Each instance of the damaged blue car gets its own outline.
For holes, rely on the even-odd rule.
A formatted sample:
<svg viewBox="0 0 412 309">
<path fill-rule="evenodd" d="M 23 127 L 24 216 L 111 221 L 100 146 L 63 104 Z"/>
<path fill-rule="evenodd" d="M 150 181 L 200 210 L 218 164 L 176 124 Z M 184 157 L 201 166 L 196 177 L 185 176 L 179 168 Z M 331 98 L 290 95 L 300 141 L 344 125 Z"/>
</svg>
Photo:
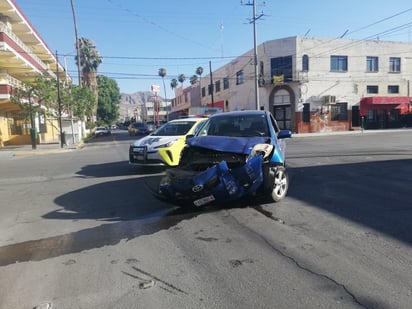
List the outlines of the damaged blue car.
<svg viewBox="0 0 412 309">
<path fill-rule="evenodd" d="M 285 139 L 292 136 L 291 130 L 280 130 L 275 119 L 269 111 L 238 111 L 214 114 L 206 121 L 196 135 L 187 136 L 186 145 L 181 154 L 180 162 L 178 167 L 167 170 L 159 185 L 159 193 L 163 198 L 181 204 L 199 207 L 209 204 L 235 200 L 250 195 L 257 195 L 262 196 L 270 201 L 277 202 L 281 200 L 286 196 L 289 184 L 285 163 Z"/>
</svg>

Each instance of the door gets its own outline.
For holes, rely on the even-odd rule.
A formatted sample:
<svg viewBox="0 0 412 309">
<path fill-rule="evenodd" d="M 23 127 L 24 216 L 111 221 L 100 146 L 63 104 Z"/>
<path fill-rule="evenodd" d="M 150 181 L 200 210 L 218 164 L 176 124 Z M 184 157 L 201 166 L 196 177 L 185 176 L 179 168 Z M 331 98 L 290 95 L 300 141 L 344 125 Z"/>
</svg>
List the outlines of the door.
<svg viewBox="0 0 412 309">
<path fill-rule="evenodd" d="M 291 106 L 289 105 L 275 105 L 274 108 L 274 116 L 281 130 L 286 129 L 292 129 L 290 128 L 291 118 Z"/>
</svg>

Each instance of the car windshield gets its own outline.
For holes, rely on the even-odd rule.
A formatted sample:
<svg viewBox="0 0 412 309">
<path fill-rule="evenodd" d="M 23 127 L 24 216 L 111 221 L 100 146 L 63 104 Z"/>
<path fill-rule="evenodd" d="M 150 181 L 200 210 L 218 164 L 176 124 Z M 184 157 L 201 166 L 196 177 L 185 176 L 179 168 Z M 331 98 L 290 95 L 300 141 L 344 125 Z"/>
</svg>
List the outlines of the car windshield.
<svg viewBox="0 0 412 309">
<path fill-rule="evenodd" d="M 224 116 L 214 117 L 210 118 L 207 122 L 198 133 L 199 136 L 204 136 L 208 135 L 221 136 L 249 137 L 260 136 L 268 136 L 269 134 L 268 126 L 264 115 L 241 115 L 237 116 Z"/>
<path fill-rule="evenodd" d="M 152 135 L 157 136 L 175 136 L 184 135 L 188 133 L 188 132 L 192 127 L 195 123 L 194 121 L 174 121 L 176 122 L 171 122 L 167 123 L 155 131 Z"/>
<path fill-rule="evenodd" d="M 141 123 L 135 123 L 132 125 L 136 128 L 141 128 L 145 127 L 145 124 Z"/>
</svg>

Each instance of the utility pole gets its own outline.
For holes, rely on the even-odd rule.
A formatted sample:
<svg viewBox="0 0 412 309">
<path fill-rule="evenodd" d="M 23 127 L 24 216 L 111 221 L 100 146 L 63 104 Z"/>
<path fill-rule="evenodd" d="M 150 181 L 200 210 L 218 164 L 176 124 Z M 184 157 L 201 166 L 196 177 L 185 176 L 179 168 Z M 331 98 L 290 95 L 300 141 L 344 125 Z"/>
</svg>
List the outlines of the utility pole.
<svg viewBox="0 0 412 309">
<path fill-rule="evenodd" d="M 74 27 L 75 37 L 75 44 L 77 56 L 77 60 L 78 80 L 78 86 L 81 87 L 82 85 L 82 78 L 80 61 L 80 49 L 78 35 L 78 31 L 77 22 L 74 4 L 73 0 L 70 0 L 72 11 Z M 86 128 L 85 126 L 86 120 L 85 116 L 81 121 L 81 128 L 80 137 L 82 138 L 86 136 Z"/>
<path fill-rule="evenodd" d="M 76 45 L 75 43 L 77 55 L 77 61 L 78 79 L 78 83 L 79 87 L 80 87 L 82 83 L 81 79 L 81 75 L 80 56 L 80 49 L 78 37 L 77 21 L 76 16 L 73 0 L 70 0 L 71 4 L 74 25 L 75 37 Z"/>
<path fill-rule="evenodd" d="M 260 109 L 259 94 L 258 72 L 258 64 L 257 43 L 257 36 L 256 21 L 261 18 L 264 14 L 263 13 L 258 16 L 256 14 L 256 0 L 251 0 L 246 3 L 241 2 L 242 5 L 245 5 L 252 6 L 253 10 L 253 16 L 250 20 L 250 23 L 253 23 L 254 45 L 254 56 L 253 54 L 254 62 L 254 75 L 255 93 L 256 109 L 258 110 Z"/>
<path fill-rule="evenodd" d="M 211 100 L 211 104 L 213 108 L 214 106 L 214 95 L 213 97 L 214 87 L 213 81 L 212 70 L 211 61 L 209 61 L 210 78 L 210 88 Z"/>
</svg>

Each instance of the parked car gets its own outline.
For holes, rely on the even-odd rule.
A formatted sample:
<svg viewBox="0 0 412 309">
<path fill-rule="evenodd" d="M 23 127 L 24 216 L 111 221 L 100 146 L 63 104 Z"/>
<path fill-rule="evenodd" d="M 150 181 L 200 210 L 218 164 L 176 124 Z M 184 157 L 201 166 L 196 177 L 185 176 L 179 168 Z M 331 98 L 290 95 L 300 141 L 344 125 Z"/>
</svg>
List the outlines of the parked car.
<svg viewBox="0 0 412 309">
<path fill-rule="evenodd" d="M 260 195 L 272 201 L 277 202 L 283 199 L 287 193 L 289 181 L 285 165 L 285 139 L 292 136 L 291 130 L 280 130 L 274 117 L 268 111 L 239 111 L 213 114 L 194 135 L 187 137 L 186 145 L 182 151 L 180 162 L 177 168 L 167 170 L 166 175 L 159 184 L 159 195 L 169 201 L 175 201 L 184 205 L 201 206 L 215 202 L 222 202 L 236 199 L 249 195 Z"/>
<path fill-rule="evenodd" d="M 187 118 L 185 119 L 179 119 L 170 121 L 160 127 L 152 133 L 147 136 L 140 139 L 131 144 L 129 148 L 129 163 L 132 165 L 147 166 L 178 166 L 181 151 L 185 144 L 186 135 L 196 133 L 200 126 L 207 118 Z"/>
<path fill-rule="evenodd" d="M 155 124 L 147 124 L 148 133 L 150 134 L 150 133 L 154 132 L 157 128 Z"/>
<path fill-rule="evenodd" d="M 94 135 L 97 136 L 107 135 L 111 134 L 111 132 L 109 128 L 107 127 L 99 126 L 98 128 L 97 126 L 94 132 Z"/>
<path fill-rule="evenodd" d="M 133 136 L 140 135 L 144 135 L 149 133 L 149 131 L 147 125 L 142 122 L 134 122 L 129 125 L 128 130 L 129 135 Z"/>
</svg>

